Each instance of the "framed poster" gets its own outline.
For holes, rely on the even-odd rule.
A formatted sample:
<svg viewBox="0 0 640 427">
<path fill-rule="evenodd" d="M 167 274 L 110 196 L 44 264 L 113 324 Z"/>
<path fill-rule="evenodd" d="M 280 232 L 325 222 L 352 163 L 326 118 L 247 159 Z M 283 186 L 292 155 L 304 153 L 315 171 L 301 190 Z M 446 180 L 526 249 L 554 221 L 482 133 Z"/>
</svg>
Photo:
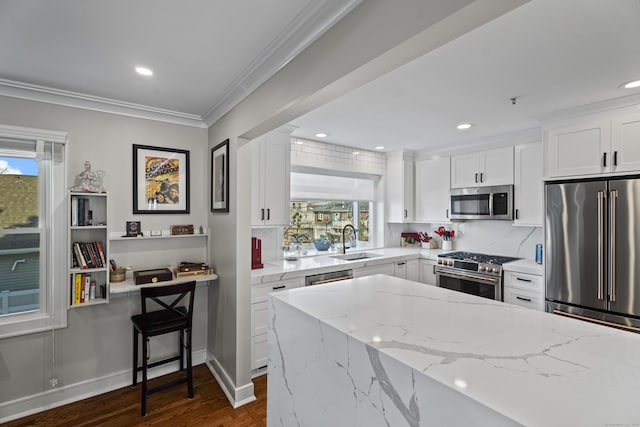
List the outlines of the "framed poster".
<svg viewBox="0 0 640 427">
<path fill-rule="evenodd" d="M 189 179 L 189 151 L 133 144 L 133 214 L 182 214 L 189 213 L 190 188 Z"/>
<path fill-rule="evenodd" d="M 211 212 L 229 212 L 229 140 L 227 139 L 212 149 L 211 150 Z"/>
</svg>

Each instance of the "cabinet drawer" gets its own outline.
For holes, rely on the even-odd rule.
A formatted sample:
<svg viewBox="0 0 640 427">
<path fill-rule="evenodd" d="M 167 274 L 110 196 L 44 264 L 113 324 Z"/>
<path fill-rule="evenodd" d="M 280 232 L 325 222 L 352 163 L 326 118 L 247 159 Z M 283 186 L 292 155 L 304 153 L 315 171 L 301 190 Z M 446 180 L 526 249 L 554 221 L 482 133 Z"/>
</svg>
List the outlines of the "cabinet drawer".
<svg viewBox="0 0 640 427">
<path fill-rule="evenodd" d="M 512 288 L 505 286 L 504 289 L 504 302 L 535 310 L 544 311 L 544 294 L 539 292 L 530 291 L 516 288 Z"/>
<path fill-rule="evenodd" d="M 518 288 L 541 293 L 544 295 L 544 288 L 543 277 L 541 276 L 529 274 L 512 272 L 504 272 L 504 284 L 505 288 L 507 287 Z"/>
<path fill-rule="evenodd" d="M 251 351 L 252 349 L 252 358 L 251 369 L 253 370 L 265 367 L 268 362 L 268 343 L 267 334 L 263 334 L 252 338 Z"/>
<path fill-rule="evenodd" d="M 275 282 L 265 285 L 254 285 L 252 288 L 252 303 L 260 302 L 268 300 L 268 294 L 272 292 L 281 291 L 295 288 L 303 286 L 304 282 L 304 278 L 300 278 L 298 279 L 281 282 Z"/>
</svg>

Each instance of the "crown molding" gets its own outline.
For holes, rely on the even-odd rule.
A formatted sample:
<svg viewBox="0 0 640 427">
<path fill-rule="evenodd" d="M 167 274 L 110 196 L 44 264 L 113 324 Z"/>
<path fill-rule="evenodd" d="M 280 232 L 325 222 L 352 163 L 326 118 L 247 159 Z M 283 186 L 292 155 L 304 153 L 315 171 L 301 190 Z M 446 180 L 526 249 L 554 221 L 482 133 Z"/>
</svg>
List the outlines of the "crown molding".
<svg viewBox="0 0 640 427">
<path fill-rule="evenodd" d="M 562 122 L 584 116 L 593 115 L 619 109 L 637 106 L 640 102 L 640 93 L 639 93 L 592 103 L 576 107 L 559 110 L 546 114 L 536 116 L 532 117 L 539 122 L 546 128 L 557 122 Z"/>
<path fill-rule="evenodd" d="M 316 0 L 309 3 L 280 33 L 249 65 L 227 88 L 219 101 L 210 108 L 203 119 L 207 126 L 211 126 L 278 71 L 316 40 L 337 22 L 355 8 L 362 0 Z"/>
<path fill-rule="evenodd" d="M 6 125 L 0 125 L 0 137 L 22 140 L 29 140 L 36 141 L 40 140 L 49 142 L 66 143 L 68 138 L 68 132 L 44 130 L 42 129 L 21 127 Z"/>
<path fill-rule="evenodd" d="M 177 124 L 201 128 L 207 127 L 199 116 L 132 103 L 74 92 L 0 78 L 0 95 L 17 98 L 96 111 Z"/>
</svg>

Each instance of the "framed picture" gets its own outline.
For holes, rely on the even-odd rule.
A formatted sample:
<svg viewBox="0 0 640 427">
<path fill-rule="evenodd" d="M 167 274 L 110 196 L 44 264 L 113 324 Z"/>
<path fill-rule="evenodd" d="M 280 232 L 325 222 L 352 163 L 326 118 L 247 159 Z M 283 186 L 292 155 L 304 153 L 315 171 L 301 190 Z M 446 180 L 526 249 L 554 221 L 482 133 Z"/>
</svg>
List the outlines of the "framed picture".
<svg viewBox="0 0 640 427">
<path fill-rule="evenodd" d="M 189 151 L 133 144 L 133 214 L 184 214 L 190 212 L 189 155 Z"/>
<path fill-rule="evenodd" d="M 214 147 L 211 151 L 211 212 L 229 212 L 229 141 L 228 139 Z"/>
</svg>

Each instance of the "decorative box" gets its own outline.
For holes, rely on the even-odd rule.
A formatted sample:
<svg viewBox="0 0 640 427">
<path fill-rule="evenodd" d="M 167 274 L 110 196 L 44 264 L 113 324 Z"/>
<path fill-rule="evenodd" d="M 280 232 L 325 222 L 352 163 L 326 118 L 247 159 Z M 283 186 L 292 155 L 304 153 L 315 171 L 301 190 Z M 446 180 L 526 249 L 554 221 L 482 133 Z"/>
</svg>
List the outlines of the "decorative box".
<svg viewBox="0 0 640 427">
<path fill-rule="evenodd" d="M 192 224 L 188 225 L 174 225 L 170 226 L 170 229 L 171 235 L 185 235 L 194 234 L 194 228 Z"/>
<path fill-rule="evenodd" d="M 173 279 L 173 275 L 171 271 L 167 268 L 159 268 L 157 269 L 143 270 L 135 271 L 133 272 L 135 284 L 138 285 L 161 282 L 165 281 L 169 281 Z"/>
</svg>

